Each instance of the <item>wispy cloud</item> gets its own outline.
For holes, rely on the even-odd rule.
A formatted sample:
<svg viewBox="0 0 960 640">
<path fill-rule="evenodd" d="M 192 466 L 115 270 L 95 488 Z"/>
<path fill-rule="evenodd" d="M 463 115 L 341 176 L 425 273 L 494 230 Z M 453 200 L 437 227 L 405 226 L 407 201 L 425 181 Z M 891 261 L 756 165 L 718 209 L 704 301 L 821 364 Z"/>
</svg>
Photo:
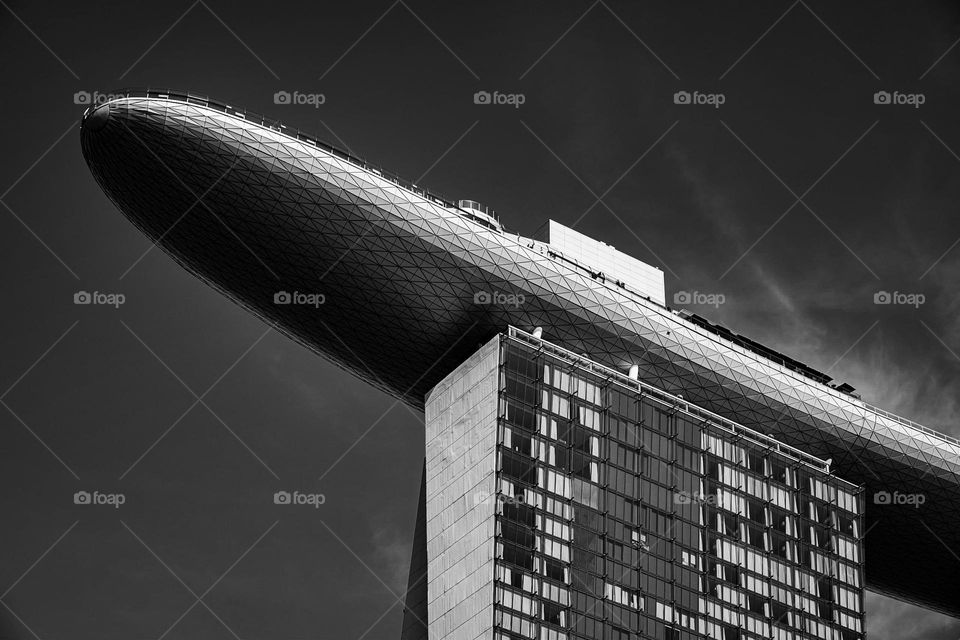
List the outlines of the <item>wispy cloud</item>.
<svg viewBox="0 0 960 640">
<path fill-rule="evenodd" d="M 960 620 L 920 608 L 876 593 L 868 592 L 866 597 L 867 621 L 867 635 L 873 640 L 902 640 L 907 637 L 916 640 L 958 640 L 960 636 Z"/>
</svg>

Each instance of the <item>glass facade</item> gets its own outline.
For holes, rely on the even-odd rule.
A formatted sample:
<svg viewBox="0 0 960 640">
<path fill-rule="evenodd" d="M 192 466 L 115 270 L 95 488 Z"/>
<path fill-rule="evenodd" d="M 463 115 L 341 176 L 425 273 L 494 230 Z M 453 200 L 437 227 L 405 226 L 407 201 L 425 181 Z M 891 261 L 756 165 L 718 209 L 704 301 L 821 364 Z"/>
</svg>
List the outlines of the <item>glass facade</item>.
<svg viewBox="0 0 960 640">
<path fill-rule="evenodd" d="M 863 498 L 861 489 L 830 474 L 826 463 L 697 408 L 681 400 L 522 333 L 498 337 L 499 363 L 495 371 L 498 405 L 495 420 L 472 422 L 470 428 L 495 430 L 495 485 L 489 499 L 452 492 L 494 524 L 491 544 L 493 575 L 458 576 L 475 594 L 480 585 L 491 585 L 494 601 L 492 620 L 481 620 L 459 637 L 539 640 L 652 638 L 660 640 L 711 639 L 856 640 L 863 637 Z M 443 399 L 433 395 L 428 400 L 428 425 Z M 443 442 L 443 433 L 428 429 L 428 436 Z"/>
</svg>

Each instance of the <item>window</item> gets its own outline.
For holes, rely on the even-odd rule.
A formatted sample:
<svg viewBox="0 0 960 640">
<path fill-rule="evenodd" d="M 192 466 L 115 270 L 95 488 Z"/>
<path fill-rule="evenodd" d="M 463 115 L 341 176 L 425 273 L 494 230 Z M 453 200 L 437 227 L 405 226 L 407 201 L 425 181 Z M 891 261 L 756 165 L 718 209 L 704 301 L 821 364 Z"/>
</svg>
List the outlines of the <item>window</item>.
<svg viewBox="0 0 960 640">
<path fill-rule="evenodd" d="M 659 459 L 652 456 L 645 456 L 644 461 L 645 462 L 644 475 L 653 480 L 661 484 L 669 486 L 673 485 L 671 468 L 669 464 Z"/>
<path fill-rule="evenodd" d="M 501 542 L 497 544 L 500 551 L 500 556 L 504 561 L 531 571 L 533 570 L 533 553 L 531 549 L 523 549 L 510 544 L 505 544 Z"/>
<path fill-rule="evenodd" d="M 601 389 L 595 383 L 579 378 L 575 378 L 575 384 L 577 397 L 592 404 L 602 406 L 603 404 Z"/>
<path fill-rule="evenodd" d="M 504 358 L 504 368 L 509 371 L 514 371 L 526 378 L 531 379 L 536 379 L 538 372 L 538 368 L 535 355 L 520 351 L 515 345 L 509 345 Z"/>
<path fill-rule="evenodd" d="M 561 369 L 560 366 L 553 364 L 544 364 L 543 371 L 543 380 L 548 385 L 565 392 L 570 392 L 572 387 L 572 379 L 569 373 Z"/>
<path fill-rule="evenodd" d="M 794 543 L 784 534 L 773 532 L 771 535 L 771 550 L 775 556 L 789 560 L 793 560 L 795 556 L 794 553 Z"/>
<path fill-rule="evenodd" d="M 543 618 L 546 622 L 560 626 L 565 626 L 566 623 L 564 610 L 557 604 L 550 602 L 542 602 Z"/>
<path fill-rule="evenodd" d="M 843 558 L 857 562 L 859 561 L 859 549 L 856 543 L 846 539 L 843 536 L 835 535 L 836 543 L 835 542 L 836 552 Z"/>
<path fill-rule="evenodd" d="M 527 638 L 534 638 L 536 633 L 536 628 L 533 622 L 511 614 L 498 608 L 495 615 L 495 624 L 503 628 L 513 632 L 509 636 L 514 637 L 521 636 Z"/>
<path fill-rule="evenodd" d="M 700 472 L 701 466 L 701 457 L 699 451 L 678 444 L 677 451 L 677 460 L 680 465 L 685 468 L 693 471 Z"/>
<path fill-rule="evenodd" d="M 674 435 L 676 430 L 673 412 L 668 409 L 655 408 L 649 422 L 645 419 L 645 426 L 655 429 L 667 435 Z"/>
<path fill-rule="evenodd" d="M 567 397 L 555 392 L 543 390 L 542 395 L 542 407 L 547 410 L 563 418 L 570 418 L 570 403 Z"/>
<path fill-rule="evenodd" d="M 519 593 L 513 591 L 504 587 L 498 586 L 496 595 L 498 603 L 502 606 L 506 608 L 518 611 L 529 616 L 533 616 L 537 614 L 538 606 L 538 602 L 529 596 Z"/>
<path fill-rule="evenodd" d="M 637 455 L 636 451 L 612 440 L 609 443 L 609 451 L 610 459 L 614 464 L 627 470 L 632 473 L 638 472 L 637 459 Z"/>
<path fill-rule="evenodd" d="M 557 440 L 558 436 L 557 420 L 549 416 L 541 414 L 539 417 L 539 433 L 544 436 L 552 439 Z"/>
<path fill-rule="evenodd" d="M 832 603 L 823 601 L 818 601 L 817 606 L 818 615 L 822 619 L 832 621 L 833 619 L 833 607 Z"/>
<path fill-rule="evenodd" d="M 570 546 L 557 541 L 540 536 L 537 539 L 539 547 L 543 554 L 550 556 L 565 563 L 570 561 Z"/>
<path fill-rule="evenodd" d="M 836 522 L 837 527 L 841 532 L 855 538 L 857 535 L 856 519 L 843 514 L 844 513 L 839 513 Z"/>
<path fill-rule="evenodd" d="M 533 405 L 536 403 L 537 391 L 535 383 L 521 378 L 515 373 L 508 370 L 505 373 L 505 393 L 512 398 L 516 399 L 527 405 Z"/>
<path fill-rule="evenodd" d="M 499 523 L 500 534 L 503 539 L 511 542 L 526 548 L 532 548 L 534 540 L 533 532 L 525 526 L 502 519 Z"/>
<path fill-rule="evenodd" d="M 529 430 L 534 430 L 536 423 L 536 415 L 533 409 L 524 406 L 510 399 L 505 399 L 505 416 L 507 421 Z"/>
<path fill-rule="evenodd" d="M 740 586 L 740 571 L 738 567 L 730 564 L 719 564 L 719 577 L 724 581 L 737 586 Z"/>
<path fill-rule="evenodd" d="M 755 451 L 749 451 L 747 455 L 747 468 L 760 474 L 764 474 L 764 458 L 763 454 Z"/>
<path fill-rule="evenodd" d="M 562 563 L 547 558 L 542 560 L 543 564 L 543 572 L 545 576 L 559 582 L 566 582 L 564 568 Z"/>
<path fill-rule="evenodd" d="M 649 429 L 643 429 L 641 435 L 643 446 L 647 452 L 665 459 L 672 459 L 672 455 L 670 447 L 670 442 L 669 438 Z"/>
<path fill-rule="evenodd" d="M 669 537 L 673 524 L 673 516 L 667 513 L 647 506 L 644 510 L 645 520 L 645 530 L 663 535 Z"/>
<path fill-rule="evenodd" d="M 609 421 L 611 436 L 617 440 L 625 444 L 627 447 L 636 448 L 639 443 L 638 436 L 639 428 L 635 425 L 623 419 L 612 416 Z"/>
<path fill-rule="evenodd" d="M 792 517 L 785 511 L 772 506 L 771 511 L 771 526 L 776 531 L 785 534 L 792 534 L 793 530 L 794 530 Z"/>
<path fill-rule="evenodd" d="M 600 431 L 601 425 L 600 415 L 596 409 L 584 406 L 578 406 L 578 419 L 579 423 L 595 431 Z"/>
<path fill-rule="evenodd" d="M 837 504 L 843 509 L 851 513 L 855 513 L 858 511 L 857 506 L 857 500 L 855 495 L 844 489 L 837 487 Z"/>
<path fill-rule="evenodd" d="M 566 498 L 570 498 L 572 494 L 571 483 L 569 478 L 550 469 L 541 469 L 539 474 L 543 480 L 541 487 L 552 493 L 560 495 Z"/>
<path fill-rule="evenodd" d="M 739 536 L 737 520 L 736 516 L 727 513 L 719 512 L 718 515 L 719 520 L 718 523 L 718 530 L 722 533 L 729 536 Z"/>
<path fill-rule="evenodd" d="M 505 430 L 505 445 L 509 439 L 508 446 L 513 450 L 524 455 L 530 456 L 534 456 L 533 439 L 522 431 L 514 430 Z"/>
<path fill-rule="evenodd" d="M 528 457 L 519 454 L 509 450 L 501 450 L 501 456 L 502 460 L 501 465 L 503 475 L 516 480 L 530 484 L 536 483 L 536 466 L 534 461 Z"/>
<path fill-rule="evenodd" d="M 591 460 L 588 456 L 578 451 L 574 451 L 570 471 L 573 475 L 584 479 L 596 481 L 599 479 L 592 477 Z"/>
<path fill-rule="evenodd" d="M 771 477 L 778 482 L 789 486 L 793 486 L 792 477 L 792 471 L 784 461 L 771 458 L 770 464 L 771 470 Z"/>
<path fill-rule="evenodd" d="M 776 601 L 771 601 L 771 620 L 776 623 L 787 625 L 790 624 L 789 616 L 790 608 L 786 605 Z"/>
<path fill-rule="evenodd" d="M 562 540 L 568 541 L 572 540 L 571 530 L 570 526 L 559 521 L 546 517 L 542 517 L 542 527 L 544 532 Z"/>
</svg>

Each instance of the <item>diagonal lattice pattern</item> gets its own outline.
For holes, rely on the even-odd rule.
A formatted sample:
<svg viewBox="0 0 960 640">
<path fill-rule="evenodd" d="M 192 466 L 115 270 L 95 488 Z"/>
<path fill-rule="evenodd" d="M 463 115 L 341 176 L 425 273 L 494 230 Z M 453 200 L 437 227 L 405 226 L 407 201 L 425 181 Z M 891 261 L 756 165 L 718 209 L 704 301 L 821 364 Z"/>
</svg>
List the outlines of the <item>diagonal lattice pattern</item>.
<svg viewBox="0 0 960 640">
<path fill-rule="evenodd" d="M 869 588 L 960 616 L 960 589 L 949 549 L 960 548 L 960 443 L 874 408 L 715 335 L 663 307 L 603 281 L 596 273 L 551 254 L 543 243 L 485 227 L 466 218 L 452 202 L 390 177 L 383 171 L 278 124 L 202 98 L 165 92 L 132 92 L 86 113 L 82 134 L 83 154 L 100 185 L 123 213 L 185 268 L 300 342 L 354 374 L 422 410 L 424 393 L 484 342 L 510 324 L 523 328 L 542 326 L 549 340 L 617 368 L 638 363 L 643 380 L 821 458 L 831 458 L 837 475 L 867 487 L 866 574 Z M 871 497 L 880 492 L 924 495 L 923 506 L 872 503 Z M 277 292 L 323 295 L 323 304 L 276 304 Z"/>
</svg>

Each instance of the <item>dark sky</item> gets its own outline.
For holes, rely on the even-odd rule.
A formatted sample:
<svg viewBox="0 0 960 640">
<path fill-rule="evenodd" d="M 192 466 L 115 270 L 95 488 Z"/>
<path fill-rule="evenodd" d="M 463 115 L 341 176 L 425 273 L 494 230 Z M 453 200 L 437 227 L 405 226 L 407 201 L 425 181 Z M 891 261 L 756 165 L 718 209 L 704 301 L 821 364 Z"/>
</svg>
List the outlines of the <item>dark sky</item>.
<svg viewBox="0 0 960 640">
<path fill-rule="evenodd" d="M 422 417 L 280 336 L 181 270 L 134 229 L 99 190 L 80 157 L 77 93 L 147 85 L 191 90 L 284 120 L 452 197 L 478 199 L 497 208 L 509 229 L 528 235 L 552 217 L 665 270 L 668 292 L 722 293 L 724 304 L 690 308 L 854 385 L 868 401 L 959 436 L 960 340 L 956 286 L 960 272 L 960 121 L 955 117 L 960 100 L 960 10 L 948 2 L 562 3 L 252 2 L 0 2 L 0 57 L 3 61 L 0 241 L 3 352 L 0 463 L 0 638 L 139 640 L 193 638 L 398 638 L 423 450 Z M 867 625 L 872 638 L 957 639 L 960 622 L 871 594 Z M 275 506 L 274 491 L 295 490 L 325 494 L 321 508 Z M 73 305 L 77 290 L 125 294 L 120 308 Z M 81 490 L 126 496 L 122 507 L 74 505 L 73 494 Z M 322 107 L 273 104 L 277 91 L 324 94 Z M 524 94 L 523 106 L 473 104 L 475 91 Z M 724 95 L 721 107 L 674 104 L 677 91 Z M 873 304 L 878 290 L 925 296 L 920 306 Z M 876 91 L 923 96 L 922 106 L 874 104 Z M 943 550 L 943 561 L 960 563 L 956 550 Z"/>
</svg>

